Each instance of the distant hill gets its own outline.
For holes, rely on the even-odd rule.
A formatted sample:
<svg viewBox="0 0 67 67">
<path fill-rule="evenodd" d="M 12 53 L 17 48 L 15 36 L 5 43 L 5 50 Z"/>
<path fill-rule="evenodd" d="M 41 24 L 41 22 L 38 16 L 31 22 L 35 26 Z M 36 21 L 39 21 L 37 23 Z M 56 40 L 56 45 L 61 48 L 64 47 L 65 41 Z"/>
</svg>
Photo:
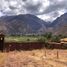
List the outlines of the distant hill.
<svg viewBox="0 0 67 67">
<path fill-rule="evenodd" d="M 46 31 L 46 27 L 47 23 L 39 18 L 33 15 L 29 14 L 25 14 L 23 15 L 9 16 L 4 16 L 0 18 L 0 26 L 2 29 L 0 31 L 2 30 L 2 31 L 7 33 L 5 34 L 41 34 L 45 32 Z"/>
<path fill-rule="evenodd" d="M 66 13 L 62 15 L 52 22 L 51 27 L 53 27 L 53 33 L 56 34 L 67 34 L 67 13 Z"/>
</svg>

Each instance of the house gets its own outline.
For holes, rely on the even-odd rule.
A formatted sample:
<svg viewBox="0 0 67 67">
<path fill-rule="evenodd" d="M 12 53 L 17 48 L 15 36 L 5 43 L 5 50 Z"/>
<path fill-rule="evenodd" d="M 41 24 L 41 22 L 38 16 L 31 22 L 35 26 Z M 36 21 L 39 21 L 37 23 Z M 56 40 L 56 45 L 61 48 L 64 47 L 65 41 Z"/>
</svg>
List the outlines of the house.
<svg viewBox="0 0 67 67">
<path fill-rule="evenodd" d="M 67 44 L 67 38 L 62 38 L 64 39 L 60 39 L 60 43 L 65 44 Z"/>
</svg>

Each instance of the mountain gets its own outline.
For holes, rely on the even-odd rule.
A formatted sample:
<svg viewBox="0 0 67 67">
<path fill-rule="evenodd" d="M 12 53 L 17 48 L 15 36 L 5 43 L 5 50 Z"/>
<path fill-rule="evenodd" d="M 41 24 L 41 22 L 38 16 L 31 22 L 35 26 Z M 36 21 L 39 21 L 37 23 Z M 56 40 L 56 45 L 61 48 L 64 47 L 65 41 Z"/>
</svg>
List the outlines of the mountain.
<svg viewBox="0 0 67 67">
<path fill-rule="evenodd" d="M 42 34 L 46 32 L 47 23 L 39 18 L 33 15 L 29 14 L 25 14 L 23 15 L 8 16 L 4 16 L 0 18 L 0 31 L 4 32 L 6 34 Z"/>
<path fill-rule="evenodd" d="M 15 35 L 18 34 L 16 35 L 21 34 L 43 34 L 47 32 L 52 32 L 52 33 L 57 35 L 58 34 L 67 34 L 67 13 L 66 13 L 62 15 L 52 22 L 50 23 L 51 22 L 46 22 L 42 20 L 34 15 L 28 14 L 19 15 L 11 16 L 2 16 L 0 19 L 0 32 L 4 32 L 6 34 L 11 34 Z"/>
<path fill-rule="evenodd" d="M 51 23 L 51 27 L 52 27 L 54 35 L 55 34 L 67 34 L 67 13 L 66 13 L 62 15 L 55 20 Z"/>
</svg>

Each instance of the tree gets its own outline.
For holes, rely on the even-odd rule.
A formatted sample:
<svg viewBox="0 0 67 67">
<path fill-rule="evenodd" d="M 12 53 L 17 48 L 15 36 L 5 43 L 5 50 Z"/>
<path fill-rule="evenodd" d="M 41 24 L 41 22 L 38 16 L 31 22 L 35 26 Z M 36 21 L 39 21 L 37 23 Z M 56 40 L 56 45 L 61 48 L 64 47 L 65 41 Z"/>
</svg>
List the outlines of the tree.
<svg viewBox="0 0 67 67">
<path fill-rule="evenodd" d="M 56 35 L 54 35 L 51 39 L 52 42 L 59 42 L 60 41 L 60 37 Z"/>
<path fill-rule="evenodd" d="M 52 37 L 52 33 L 50 32 L 47 33 L 43 36 L 49 41 L 50 41 Z"/>
</svg>

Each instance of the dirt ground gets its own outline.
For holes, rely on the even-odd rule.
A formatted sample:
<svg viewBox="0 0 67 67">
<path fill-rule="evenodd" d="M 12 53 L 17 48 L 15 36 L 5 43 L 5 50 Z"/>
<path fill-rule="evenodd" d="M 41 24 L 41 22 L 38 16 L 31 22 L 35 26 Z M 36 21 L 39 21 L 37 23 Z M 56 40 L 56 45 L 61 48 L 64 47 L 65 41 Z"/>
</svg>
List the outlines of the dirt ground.
<svg viewBox="0 0 67 67">
<path fill-rule="evenodd" d="M 4 61 L 1 65 L 0 63 L 0 67 L 67 67 L 67 50 L 60 50 L 54 49 L 54 50 L 40 49 L 36 49 L 38 50 L 24 51 L 16 51 L 16 50 L 12 52 L 4 53 L 3 54 L 5 57 L 6 58 L 2 61 Z M 0 56 L 0 58 L 1 58 L 1 57 Z"/>
</svg>

